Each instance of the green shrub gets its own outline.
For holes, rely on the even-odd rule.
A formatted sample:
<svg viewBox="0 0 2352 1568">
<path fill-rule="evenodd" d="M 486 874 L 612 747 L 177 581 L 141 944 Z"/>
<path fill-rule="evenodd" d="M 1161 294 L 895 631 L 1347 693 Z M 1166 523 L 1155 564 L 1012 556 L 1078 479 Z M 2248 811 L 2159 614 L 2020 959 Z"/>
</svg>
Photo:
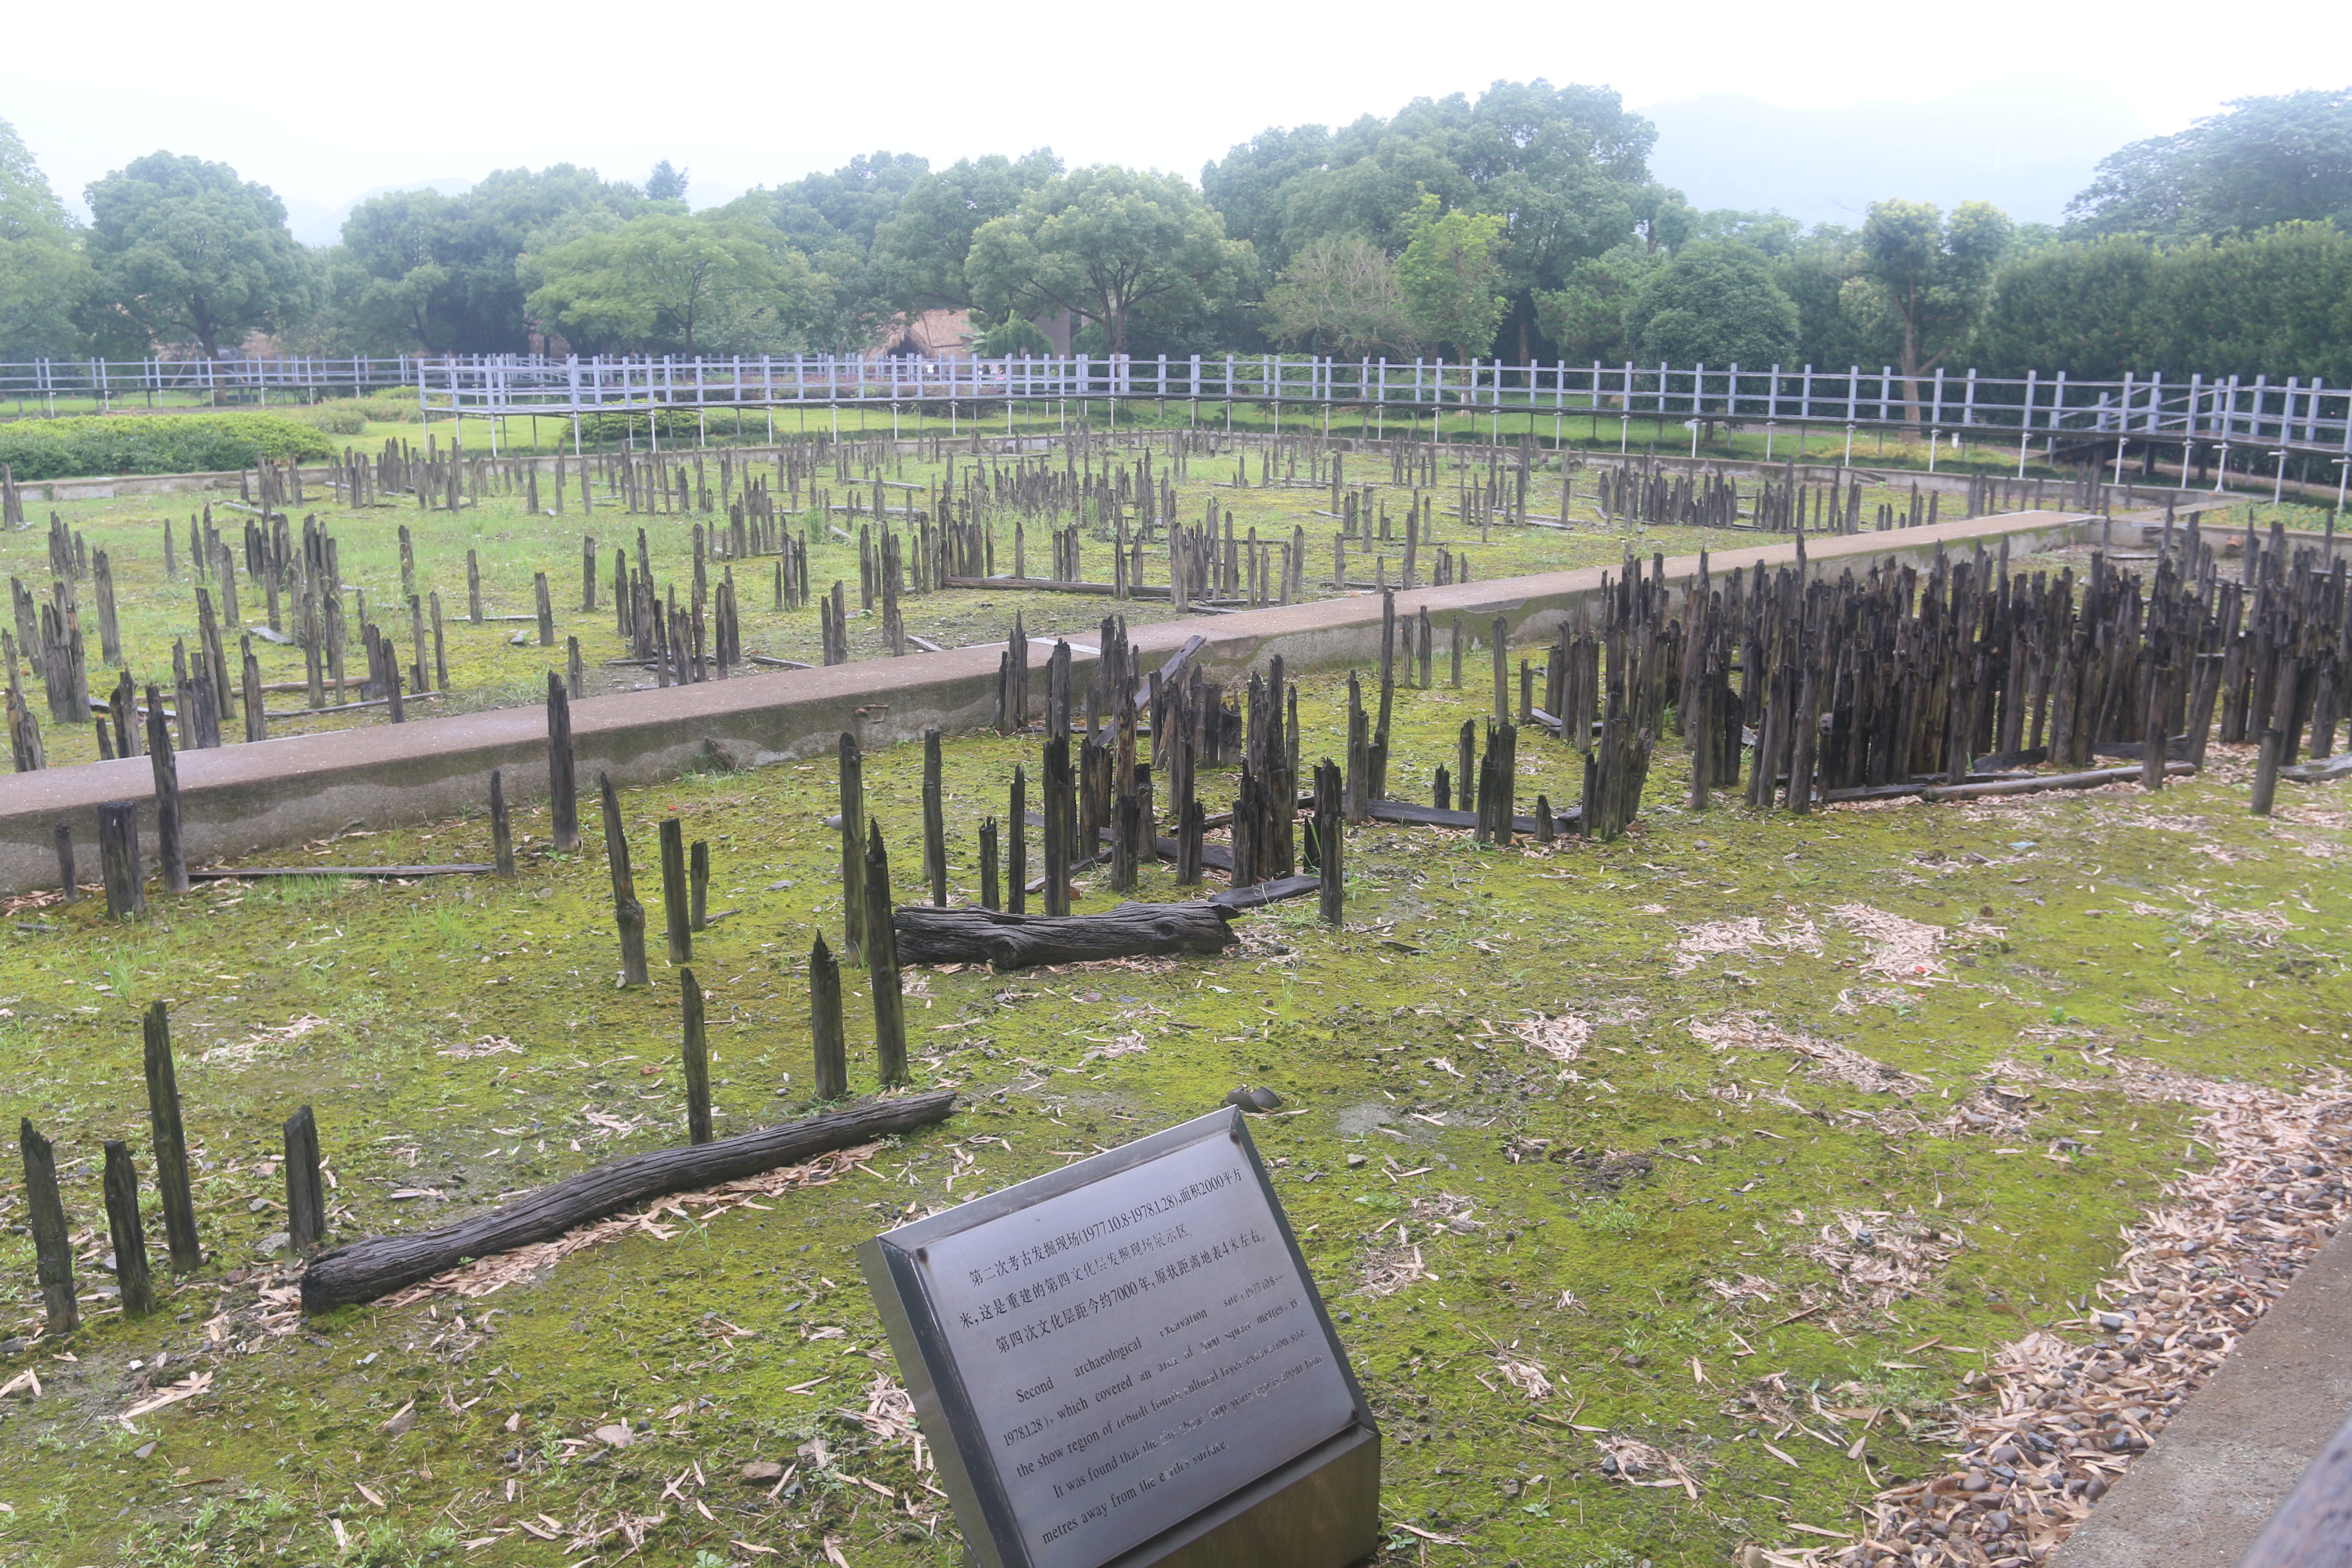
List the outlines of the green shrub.
<svg viewBox="0 0 2352 1568">
<path fill-rule="evenodd" d="M 391 395 L 355 398 L 338 398 L 302 407 L 284 411 L 286 416 L 331 434 L 345 436 L 361 435 L 369 423 L 420 423 L 422 412 L 414 398 Z"/>
<path fill-rule="evenodd" d="M 0 426 L 0 464 L 5 464 L 18 481 L 90 476 L 217 471 L 254 467 L 263 458 L 314 460 L 334 457 L 337 447 L 323 431 L 276 414 L 222 413 L 190 415 L 90 416 L 56 419 L 24 419 Z"/>
</svg>

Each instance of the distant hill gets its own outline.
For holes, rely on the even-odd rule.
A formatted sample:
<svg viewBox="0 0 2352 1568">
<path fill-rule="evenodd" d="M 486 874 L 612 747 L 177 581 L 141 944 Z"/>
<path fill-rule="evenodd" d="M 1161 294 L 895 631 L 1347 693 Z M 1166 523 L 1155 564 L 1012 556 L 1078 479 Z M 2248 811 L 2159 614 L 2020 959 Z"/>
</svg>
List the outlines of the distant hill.
<svg viewBox="0 0 2352 1568">
<path fill-rule="evenodd" d="M 1864 102 L 1822 110 L 1788 109 L 1741 95 L 1719 93 L 1642 109 L 1661 132 L 1650 163 L 1654 175 L 1702 208 L 1775 209 L 1806 222 L 1859 225 L 1871 201 L 1896 195 L 1931 201 L 1947 209 L 1966 199 L 1989 199 L 2018 221 L 2058 222 L 2066 202 L 2087 184 L 2098 160 L 2129 142 L 2156 134 L 2119 91 L 2090 82 L 2009 81 L 1983 83 L 1927 103 Z"/>
</svg>

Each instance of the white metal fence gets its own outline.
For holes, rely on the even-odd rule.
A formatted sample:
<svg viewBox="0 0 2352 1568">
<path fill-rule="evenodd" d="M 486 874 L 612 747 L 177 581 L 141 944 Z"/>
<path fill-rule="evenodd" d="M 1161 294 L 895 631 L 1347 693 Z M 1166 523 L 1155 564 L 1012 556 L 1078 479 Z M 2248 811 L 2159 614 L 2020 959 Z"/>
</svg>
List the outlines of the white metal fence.
<svg viewBox="0 0 2352 1568">
<path fill-rule="evenodd" d="M 2155 374 L 2099 381 L 2037 372 L 2013 378 L 1941 369 L 1907 382 L 1895 368 L 1459 363 L 1268 355 L 1102 356 L 1076 355 L 994 360 L 832 355 L 576 358 L 493 356 L 38 362 L 0 365 L 0 412 L 57 412 L 60 404 L 117 409 L 184 399 L 317 397 L 411 388 L 428 416 L 601 415 L 793 405 L 1038 403 L 1113 398 L 1377 410 L 1397 416 L 1473 411 L 1595 420 L 1707 419 L 1752 426 L 1902 426 L 1990 438 L 2207 443 L 2281 452 L 2352 456 L 2352 387 L 2329 387 L 2317 378 Z"/>
</svg>

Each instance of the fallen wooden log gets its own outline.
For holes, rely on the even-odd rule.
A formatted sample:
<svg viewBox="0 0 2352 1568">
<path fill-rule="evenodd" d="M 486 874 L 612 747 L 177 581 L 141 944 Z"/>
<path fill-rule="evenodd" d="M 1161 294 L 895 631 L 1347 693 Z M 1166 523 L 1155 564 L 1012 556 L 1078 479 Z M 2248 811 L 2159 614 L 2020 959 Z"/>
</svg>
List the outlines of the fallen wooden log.
<svg viewBox="0 0 2352 1568">
<path fill-rule="evenodd" d="M 986 962 L 996 970 L 1125 957 L 1215 954 L 1239 940 L 1228 926 L 1231 911 L 1209 903 L 1147 904 L 1129 902 L 1103 913 L 1067 916 L 1020 915 L 973 907 L 901 906 L 892 915 L 901 963 L 934 964 Z"/>
<path fill-rule="evenodd" d="M 2352 773 L 2352 752 L 2284 767 L 2278 770 L 2278 777 L 2294 782 L 2309 784 L 2336 779 Z"/>
<path fill-rule="evenodd" d="M 314 877 L 372 879 L 408 879 L 444 875 L 486 875 L 495 873 L 497 867 L 491 864 L 456 863 L 433 865 L 339 867 L 334 866 L 194 869 L 188 873 L 191 881 Z"/>
<path fill-rule="evenodd" d="M 1475 827 L 1476 818 L 1475 812 L 1452 810 L 1389 799 L 1370 802 L 1369 814 L 1372 820 L 1398 825 L 1439 826 L 1468 830 Z M 1564 828 L 1580 821 L 1581 806 L 1554 811 L 1553 819 L 1555 828 Z M 1514 816 L 1514 833 L 1533 835 L 1537 830 L 1536 819 L 1530 816 Z"/>
<path fill-rule="evenodd" d="M 1255 884 L 1223 889 L 1209 896 L 1205 902 L 1224 910 L 1238 910 L 1318 892 L 1322 879 L 1318 875 L 1307 874 L 1287 877 Z"/>
<path fill-rule="evenodd" d="M 1930 802 L 2036 793 L 2048 790 L 2093 788 L 2142 777 L 2144 770 L 2139 765 L 2054 775 L 2037 775 L 2002 781 L 1953 785 L 1932 785 L 1922 788 L 1920 797 Z M 2198 771 L 2194 763 L 2170 761 L 2165 764 L 2168 776 L 2191 775 Z"/>
<path fill-rule="evenodd" d="M 308 1265 L 300 1283 L 302 1310 L 313 1313 L 388 1294 L 459 1264 L 553 1238 L 580 1225 L 597 1220 L 646 1199 L 733 1180 L 877 1138 L 943 1121 L 952 1110 L 955 1091 L 944 1090 L 886 1100 L 706 1143 L 654 1150 L 593 1168 L 509 1204 L 446 1226 L 410 1235 L 373 1237 L 322 1253 Z"/>
</svg>

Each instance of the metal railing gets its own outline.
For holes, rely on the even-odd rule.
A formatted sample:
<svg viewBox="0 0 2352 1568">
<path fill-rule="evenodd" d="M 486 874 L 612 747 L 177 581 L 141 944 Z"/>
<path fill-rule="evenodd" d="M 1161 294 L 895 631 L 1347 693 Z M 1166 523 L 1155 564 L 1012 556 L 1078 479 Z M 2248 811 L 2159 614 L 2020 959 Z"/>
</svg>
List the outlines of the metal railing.
<svg viewBox="0 0 2352 1568">
<path fill-rule="evenodd" d="M 1671 419 L 1742 425 L 1903 429 L 2077 447 L 2108 438 L 2126 443 L 2189 443 L 2352 458 L 2352 387 L 2328 387 L 2319 378 L 2153 374 L 2104 381 L 2035 371 L 2015 378 L 1943 369 L 1908 380 L 1894 368 L 1529 363 L 1270 355 L 1029 356 L 996 360 L 805 354 L 716 357 L 359 356 L 211 360 L 47 361 L 0 365 L 0 412 L 111 411 L 184 401 L 326 396 L 412 387 L 427 416 L 583 416 L 795 405 L 1036 403 L 1118 399 L 1378 411 L 1382 418 L 1474 413 L 1622 421 Z"/>
</svg>

